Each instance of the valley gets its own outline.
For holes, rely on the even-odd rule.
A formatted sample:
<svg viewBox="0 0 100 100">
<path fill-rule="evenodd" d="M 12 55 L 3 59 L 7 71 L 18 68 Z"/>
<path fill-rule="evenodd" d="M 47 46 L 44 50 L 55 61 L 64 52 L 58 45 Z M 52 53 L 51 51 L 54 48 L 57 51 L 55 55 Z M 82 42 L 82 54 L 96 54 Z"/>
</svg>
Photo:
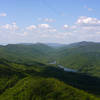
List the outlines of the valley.
<svg viewBox="0 0 100 100">
<path fill-rule="evenodd" d="M 100 0 L 0 0 L 0 100 L 100 100 Z"/>
<path fill-rule="evenodd" d="M 76 72 L 78 71 L 68 68 L 67 68 L 59 64 L 58 66 L 56 62 L 57 61 L 54 61 L 50 63 L 48 63 L 52 65 L 52 64 L 57 66 L 57 67 L 62 69 L 67 72 Z"/>
<path fill-rule="evenodd" d="M 100 44 L 98 43 L 86 42 L 80 42 L 74 44 L 58 46 L 56 47 L 50 45 L 40 43 L 34 44 L 9 44 L 4 46 L 4 45 L 0 46 L 0 100 L 100 100 Z"/>
</svg>

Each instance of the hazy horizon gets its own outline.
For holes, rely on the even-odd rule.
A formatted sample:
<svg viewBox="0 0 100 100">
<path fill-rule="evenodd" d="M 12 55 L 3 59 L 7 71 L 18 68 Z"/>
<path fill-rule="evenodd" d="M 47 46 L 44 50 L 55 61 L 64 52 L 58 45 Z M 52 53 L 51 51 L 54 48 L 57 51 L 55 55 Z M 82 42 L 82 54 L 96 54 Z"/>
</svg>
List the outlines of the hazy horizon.
<svg viewBox="0 0 100 100">
<path fill-rule="evenodd" d="M 43 44 L 47 44 L 47 45 L 51 44 L 54 45 L 52 44 L 59 45 L 68 45 L 76 43 L 86 42 L 89 43 L 89 42 L 92 43 L 100 43 L 100 42 L 90 41 L 77 41 L 79 42 L 66 43 L 62 43 L 50 42 L 52 43 L 48 42 L 47 43 L 45 42 L 38 42 L 30 43 L 32 42 L 27 43 L 29 42 L 25 42 L 13 43 L 4 43 L 0 44 L 1 45 L 16 44 L 39 44 L 37 43 Z"/>
</svg>

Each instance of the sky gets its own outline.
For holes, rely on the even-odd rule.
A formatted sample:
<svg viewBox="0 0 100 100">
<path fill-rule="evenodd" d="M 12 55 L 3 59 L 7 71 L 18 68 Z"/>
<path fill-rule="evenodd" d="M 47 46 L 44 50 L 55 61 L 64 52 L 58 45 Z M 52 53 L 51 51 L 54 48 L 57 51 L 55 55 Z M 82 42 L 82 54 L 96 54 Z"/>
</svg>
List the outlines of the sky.
<svg viewBox="0 0 100 100">
<path fill-rule="evenodd" d="M 100 42 L 100 0 L 0 0 L 0 44 L 4 44 L 23 43 L 34 43 L 38 42 L 45 43 L 62 43 L 66 44 L 83 41 L 89 41 Z"/>
</svg>

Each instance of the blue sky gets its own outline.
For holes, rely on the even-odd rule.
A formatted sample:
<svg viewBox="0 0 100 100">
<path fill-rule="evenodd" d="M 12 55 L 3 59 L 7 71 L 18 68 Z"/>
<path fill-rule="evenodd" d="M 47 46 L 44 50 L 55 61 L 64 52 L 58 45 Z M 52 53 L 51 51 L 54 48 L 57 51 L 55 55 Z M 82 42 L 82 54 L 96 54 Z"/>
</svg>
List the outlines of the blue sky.
<svg viewBox="0 0 100 100">
<path fill-rule="evenodd" d="M 93 41 L 100 42 L 99 37 L 100 39 L 100 12 L 99 14 L 100 8 L 100 0 L 0 0 L 0 44 L 11 43 L 19 43 L 23 42 L 27 43 L 42 42 L 48 42 L 65 43 L 69 43 L 83 41 Z"/>
</svg>

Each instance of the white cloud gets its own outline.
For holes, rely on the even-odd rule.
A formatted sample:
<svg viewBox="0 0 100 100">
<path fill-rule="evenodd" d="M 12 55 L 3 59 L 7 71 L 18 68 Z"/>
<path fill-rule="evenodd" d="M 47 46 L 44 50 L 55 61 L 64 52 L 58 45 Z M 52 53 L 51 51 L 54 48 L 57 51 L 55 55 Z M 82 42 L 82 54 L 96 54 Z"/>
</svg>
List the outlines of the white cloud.
<svg viewBox="0 0 100 100">
<path fill-rule="evenodd" d="M 28 30 L 31 31 L 37 28 L 35 25 L 31 25 L 25 28 Z"/>
<path fill-rule="evenodd" d="M 78 18 L 74 24 L 69 26 L 70 25 L 65 24 L 65 26 L 64 24 L 62 29 L 62 27 L 59 29 L 56 28 L 51 25 L 47 24 L 31 25 L 30 25 L 27 27 L 23 28 L 19 28 L 16 24 L 15 22 L 11 24 L 7 24 L 3 25 L 0 26 L 0 39 L 1 43 L 3 41 L 12 41 L 12 43 L 20 41 L 18 42 L 34 42 L 32 41 L 39 42 L 55 42 L 68 43 L 82 41 L 100 41 L 100 20 L 96 18 L 89 17 L 83 16 L 82 16 Z M 18 31 L 13 31 L 16 30 Z"/>
<path fill-rule="evenodd" d="M 64 29 L 68 29 L 70 27 L 66 24 L 62 27 L 64 27 Z"/>
<path fill-rule="evenodd" d="M 99 19 L 90 17 L 83 16 L 79 18 L 76 23 L 76 28 L 73 30 L 77 30 L 81 33 L 85 32 L 84 33 L 85 35 L 92 34 L 96 35 L 97 32 L 100 31 L 100 20 Z"/>
<path fill-rule="evenodd" d="M 74 22 L 76 23 L 74 24 L 67 29 L 69 30 L 64 30 L 66 33 L 65 39 L 66 37 L 66 40 L 68 36 L 70 38 L 70 42 L 71 41 L 75 42 L 76 40 L 76 42 L 81 41 L 100 41 L 99 39 L 100 37 L 100 20 L 96 18 L 91 17 L 81 16 L 82 17 L 78 17 L 80 18 L 76 20 L 78 21 Z M 63 31 L 62 34 L 64 34 Z M 69 34 L 66 34 L 68 33 L 69 31 Z M 75 41 L 74 40 L 75 38 Z"/>
<path fill-rule="evenodd" d="M 89 17 L 83 16 L 81 16 L 77 21 L 76 23 L 82 25 L 100 25 L 100 20 L 99 20 L 96 18 Z"/>
<path fill-rule="evenodd" d="M 37 25 L 31 25 L 25 28 L 26 31 L 31 31 L 35 33 L 44 33 L 48 34 L 49 33 L 53 33 L 57 31 L 57 30 L 48 24 L 38 24 L 40 25 L 35 26 Z"/>
<path fill-rule="evenodd" d="M 24 32 L 26 31 L 22 32 L 24 34 L 19 34 L 20 36 L 24 36 L 28 35 L 28 32 Z"/>
<path fill-rule="evenodd" d="M 48 24 L 39 24 L 38 27 L 41 28 L 46 29 L 50 28 L 50 25 Z"/>
<path fill-rule="evenodd" d="M 4 17 L 8 15 L 5 13 L 0 13 L 0 17 Z"/>
<path fill-rule="evenodd" d="M 18 30 L 19 27 L 17 26 L 15 22 L 11 23 L 13 24 L 7 24 L 0 26 L 0 29 L 4 29 L 12 31 L 14 31 Z"/>
</svg>

